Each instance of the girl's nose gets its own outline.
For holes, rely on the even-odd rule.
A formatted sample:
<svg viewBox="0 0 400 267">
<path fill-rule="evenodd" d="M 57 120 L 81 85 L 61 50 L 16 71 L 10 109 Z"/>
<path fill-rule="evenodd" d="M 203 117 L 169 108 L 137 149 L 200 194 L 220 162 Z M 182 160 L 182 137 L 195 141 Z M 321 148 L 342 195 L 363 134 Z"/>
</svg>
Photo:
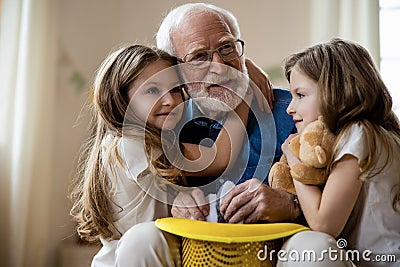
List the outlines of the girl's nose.
<svg viewBox="0 0 400 267">
<path fill-rule="evenodd" d="M 163 105 L 166 106 L 171 106 L 175 105 L 176 102 L 174 97 L 173 97 L 172 93 L 168 91 L 168 92 L 163 95 L 161 100 Z"/>
<path fill-rule="evenodd" d="M 287 114 L 291 115 L 295 113 L 295 109 L 293 107 L 293 101 L 291 101 L 286 110 Z"/>
</svg>

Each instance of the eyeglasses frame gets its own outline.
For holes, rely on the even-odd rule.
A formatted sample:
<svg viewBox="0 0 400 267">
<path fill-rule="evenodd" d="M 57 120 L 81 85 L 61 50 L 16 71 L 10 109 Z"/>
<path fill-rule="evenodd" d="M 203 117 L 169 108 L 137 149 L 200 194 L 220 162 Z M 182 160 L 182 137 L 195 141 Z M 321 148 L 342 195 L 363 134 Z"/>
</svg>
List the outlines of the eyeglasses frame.
<svg viewBox="0 0 400 267">
<path fill-rule="evenodd" d="M 197 61 L 200 62 L 212 62 L 214 53 L 217 52 L 220 57 L 224 62 L 228 62 L 234 60 L 243 56 L 244 52 L 244 47 L 245 43 L 244 41 L 240 39 L 236 39 L 236 40 L 232 42 L 235 43 L 239 42 L 241 46 L 241 54 L 238 56 L 229 60 L 224 60 L 223 58 L 224 56 L 220 54 L 219 49 L 221 49 L 225 44 L 224 44 L 220 46 L 215 49 L 205 50 L 201 50 L 191 53 L 186 54 L 183 58 L 177 58 L 178 62 L 181 63 L 189 63 L 189 64 L 194 61 L 186 61 L 185 59 L 188 55 L 195 54 L 201 52 L 207 52 L 208 56 L 208 60 L 204 61 Z"/>
</svg>

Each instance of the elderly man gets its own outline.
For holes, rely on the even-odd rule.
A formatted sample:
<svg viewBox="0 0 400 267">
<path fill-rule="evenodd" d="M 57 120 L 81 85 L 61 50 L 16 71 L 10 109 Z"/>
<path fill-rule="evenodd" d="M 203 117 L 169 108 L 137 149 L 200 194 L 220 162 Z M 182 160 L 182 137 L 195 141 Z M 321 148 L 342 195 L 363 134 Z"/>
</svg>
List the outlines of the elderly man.
<svg viewBox="0 0 400 267">
<path fill-rule="evenodd" d="M 257 105 L 253 105 L 247 123 L 248 143 L 243 145 L 247 152 L 248 157 L 239 157 L 234 165 L 243 166 L 244 172 L 230 171 L 226 176 L 239 184 L 222 200 L 220 207 L 226 221 L 233 223 L 241 221 L 248 223 L 262 221 L 276 222 L 281 221 L 294 221 L 301 213 L 299 208 L 293 196 L 285 192 L 272 189 L 267 185 L 260 182 L 265 180 L 267 172 L 256 171 L 258 165 L 263 164 L 261 146 L 276 135 L 276 143 L 267 145 L 277 149 L 273 160 L 278 159 L 281 155 L 280 146 L 287 136 L 294 131 L 294 125 L 292 120 L 286 113 L 286 108 L 290 101 L 290 92 L 278 89 L 274 89 L 273 115 L 275 123 L 276 133 L 270 130 L 267 136 L 263 136 L 261 131 L 263 122 L 259 122 L 255 116 Z M 182 63 L 195 65 L 209 63 L 208 72 L 213 77 L 222 77 L 229 76 L 232 68 L 240 72 L 247 73 L 243 50 L 244 42 L 240 39 L 240 31 L 237 21 L 233 15 L 225 10 L 209 4 L 196 3 L 182 5 L 171 11 L 165 18 L 161 25 L 157 34 L 157 43 L 158 47 L 180 58 Z M 198 101 L 196 106 L 190 108 L 200 110 L 204 117 L 198 116 L 181 130 L 181 140 L 194 143 L 207 138 L 214 140 L 222 124 L 210 118 L 210 114 L 222 119 L 225 112 L 220 105 L 203 105 L 204 101 Z M 209 209 L 201 190 L 194 190 L 191 194 L 181 193 L 176 199 L 171 213 L 176 217 L 192 217 L 203 221 L 208 214 Z M 200 86 L 197 82 L 188 81 L 188 94 L 195 99 L 199 96 L 220 100 L 233 110 L 237 104 L 234 93 L 228 92 L 229 85 L 222 80 L 221 84 L 211 81 L 206 81 L 204 86 Z M 194 74 L 188 74 L 190 67 L 182 67 L 184 76 L 196 77 L 193 81 L 199 81 L 199 77 Z M 204 181 L 204 179 L 192 179 L 188 178 L 191 186 L 204 184 L 196 184 L 195 181 Z M 241 177 L 228 177 L 237 174 Z"/>
<path fill-rule="evenodd" d="M 157 45 L 182 60 L 181 68 L 188 85 L 188 92 L 195 103 L 187 111 L 198 111 L 202 116 L 186 124 L 180 133 L 183 141 L 195 143 L 204 140 L 215 140 L 228 111 L 234 109 L 241 101 L 240 95 L 246 92 L 248 86 L 247 69 L 243 52 L 243 43 L 240 39 L 240 33 L 236 19 L 229 12 L 211 5 L 203 4 L 185 4 L 171 11 L 163 21 L 157 34 Z M 280 145 L 294 129 L 293 120 L 284 112 L 290 101 L 289 93 L 282 90 L 273 90 L 274 98 L 272 115 L 264 112 L 262 117 L 272 117 L 273 132 L 267 132 L 268 136 L 262 136 L 263 122 L 259 117 L 260 112 L 256 97 L 249 113 L 246 129 L 249 139 L 244 141 L 242 149 L 248 157 L 238 156 L 231 171 L 224 176 L 238 183 L 224 199 L 220 206 L 225 215 L 225 220 L 234 223 L 242 220 L 246 223 L 261 221 L 294 221 L 301 213 L 293 196 L 285 192 L 272 189 L 262 182 L 267 174 L 259 169 L 268 169 L 274 158 L 279 158 L 281 154 Z M 130 240 L 109 253 L 115 253 L 119 266 L 180 266 L 179 239 L 172 235 L 161 231 L 155 227 L 154 222 L 140 224 L 140 227 L 132 227 L 122 238 Z M 172 214 L 176 217 L 193 217 L 202 221 L 208 214 L 209 208 L 202 190 L 196 189 L 187 193 L 180 192 L 173 203 Z M 264 94 L 271 93 L 268 80 L 260 78 L 259 68 L 247 61 L 251 79 L 258 70 L 258 87 L 264 87 Z M 269 151 L 275 151 L 276 146 L 277 153 L 264 157 L 261 147 L 266 147 L 264 142 L 272 140 L 269 144 Z M 244 170 L 236 173 L 238 165 Z M 207 101 L 195 101 L 200 97 Z M 197 177 L 190 181 L 194 185 L 195 179 L 204 177 Z M 213 181 L 214 177 L 209 180 L 198 185 Z M 214 100 L 210 106 L 208 99 Z M 232 177 L 235 173 L 239 177 Z"/>
<path fill-rule="evenodd" d="M 239 102 L 235 94 L 243 95 L 242 89 L 246 87 L 241 81 L 240 73 L 246 73 L 246 63 L 249 63 L 249 76 L 254 79 L 253 75 L 258 75 L 257 85 L 262 87 L 259 68 L 243 58 L 243 43 L 240 39 L 240 31 L 235 17 L 227 11 L 212 5 L 198 3 L 182 5 L 171 11 L 163 21 L 157 34 L 157 45 L 181 59 L 183 72 L 188 86 L 188 92 L 195 103 L 191 108 L 189 105 L 189 113 L 196 110 L 203 114 L 185 125 L 181 132 L 181 136 L 185 141 L 194 143 L 216 138 L 222 126 L 227 109 L 232 111 Z M 301 214 L 300 208 L 292 195 L 272 188 L 262 182 L 267 177 L 256 177 L 262 173 L 257 170 L 258 165 L 263 164 L 263 142 L 267 141 L 267 145 L 277 148 L 276 153 L 270 157 L 277 159 L 282 153 L 280 149 L 281 144 L 294 129 L 293 121 L 284 113 L 291 98 L 287 92 L 274 88 L 273 93 L 274 97 L 272 114 L 275 122 L 276 133 L 269 132 L 269 136 L 262 136 L 263 122 L 257 116 L 259 105 L 252 105 L 246 128 L 248 138 L 242 148 L 249 155 L 248 161 L 243 163 L 244 158 L 239 157 L 234 165 L 244 166 L 238 177 L 231 178 L 238 183 L 222 201 L 220 207 L 226 221 L 233 223 L 241 221 L 247 223 L 263 221 L 271 222 L 286 221 L 295 221 Z M 115 253 L 120 262 L 119 266 L 181 266 L 179 238 L 158 229 L 152 221 L 133 228 L 122 237 L 130 240 L 125 246 L 117 248 Z M 196 189 L 188 193 L 180 192 L 173 203 L 172 214 L 176 217 L 193 217 L 202 221 L 208 215 L 209 209 L 203 191 Z M 284 249 L 289 250 L 303 249 L 305 244 L 311 244 L 317 252 L 327 248 L 334 248 L 336 244 L 333 238 L 321 237 L 320 233 L 312 231 L 305 231 L 296 235 Z M 307 266 L 349 266 L 344 262 L 330 261 L 307 263 Z M 278 266 L 303 266 L 304 262 L 285 263 L 280 261 Z M 192 65 L 205 67 L 189 73 Z M 200 76 L 212 76 L 212 79 L 198 80 Z M 210 98 L 214 101 L 195 101 L 199 98 Z M 269 88 L 269 82 L 264 79 L 264 88 Z M 235 171 L 229 171 L 227 175 L 234 175 Z M 269 91 L 264 91 L 264 95 L 268 95 Z M 219 104 L 215 101 L 223 102 L 225 104 Z M 268 143 L 270 138 L 274 143 Z"/>
</svg>

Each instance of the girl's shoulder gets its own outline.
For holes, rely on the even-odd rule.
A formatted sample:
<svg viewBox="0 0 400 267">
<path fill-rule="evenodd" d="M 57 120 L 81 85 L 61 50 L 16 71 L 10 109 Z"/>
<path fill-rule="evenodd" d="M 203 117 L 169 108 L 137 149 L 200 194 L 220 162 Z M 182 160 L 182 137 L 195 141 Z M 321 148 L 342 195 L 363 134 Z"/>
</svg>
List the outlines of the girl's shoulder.
<svg viewBox="0 0 400 267">
<path fill-rule="evenodd" d="M 349 138 L 351 137 L 358 136 L 363 136 L 365 134 L 365 130 L 361 123 L 357 122 L 356 122 L 352 124 L 351 125 L 348 129 L 345 135 L 346 136 Z"/>
<path fill-rule="evenodd" d="M 139 174 L 141 173 L 149 167 L 148 161 L 145 150 L 144 141 L 139 138 L 133 137 L 127 137 L 125 136 L 121 137 L 111 133 L 109 133 L 104 137 L 102 144 L 102 153 L 103 159 L 110 163 L 112 160 L 112 165 L 118 162 L 129 174 L 135 181 Z"/>
<path fill-rule="evenodd" d="M 108 132 L 104 137 L 101 143 L 101 145 L 103 152 L 104 152 L 111 149 L 112 150 L 116 149 L 120 152 L 128 151 L 131 149 L 136 152 L 140 154 L 137 155 L 141 155 L 142 150 L 144 154 L 144 139 L 136 137 L 120 136 L 112 132 Z"/>
<path fill-rule="evenodd" d="M 335 154 L 334 161 L 337 161 L 347 154 L 353 155 L 354 157 L 358 158 L 359 162 L 363 160 L 368 156 L 367 153 L 366 142 L 367 142 L 365 133 L 365 129 L 363 127 L 360 123 L 353 123 L 346 131 L 341 138 L 338 143 L 337 148 Z"/>
</svg>

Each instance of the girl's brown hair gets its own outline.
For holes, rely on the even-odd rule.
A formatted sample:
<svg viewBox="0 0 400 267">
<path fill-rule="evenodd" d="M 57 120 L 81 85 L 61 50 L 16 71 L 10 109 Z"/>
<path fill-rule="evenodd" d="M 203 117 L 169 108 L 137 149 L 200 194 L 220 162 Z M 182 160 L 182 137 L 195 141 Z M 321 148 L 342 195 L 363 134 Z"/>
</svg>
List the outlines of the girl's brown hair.
<svg viewBox="0 0 400 267">
<path fill-rule="evenodd" d="M 370 178 L 382 171 L 387 164 L 396 160 L 393 156 L 394 152 L 400 148 L 400 123 L 392 109 L 392 98 L 377 69 L 369 52 L 358 43 L 335 38 L 328 42 L 316 45 L 290 56 L 285 60 L 284 69 L 286 78 L 290 82 L 291 71 L 295 68 L 317 82 L 321 114 L 329 128 L 337 137 L 335 149 L 341 139 L 345 135 L 352 124 L 360 123 L 366 132 L 368 157 L 361 164 L 362 172 L 360 176 L 363 180 Z M 393 206 L 395 210 L 400 200 L 400 189 L 398 184 L 393 199 Z M 378 166 L 379 157 L 386 157 L 385 164 Z M 385 151 L 389 151 L 385 154 L 381 154 Z M 332 169 L 332 158 L 330 166 Z"/>
<path fill-rule="evenodd" d="M 82 147 L 82 152 L 79 161 L 79 167 L 71 197 L 74 202 L 70 213 L 78 223 L 77 231 L 81 238 L 90 242 L 98 243 L 100 237 L 109 240 L 116 234 L 120 234 L 113 224 L 113 218 L 110 207 L 114 204 L 112 200 L 112 189 L 104 165 L 104 158 L 111 159 L 112 152 L 118 161 L 122 165 L 116 146 L 118 139 L 122 137 L 124 127 L 130 127 L 134 136 L 141 137 L 145 139 L 145 149 L 148 160 L 159 174 L 171 182 L 177 184 L 181 183 L 184 176 L 182 172 L 172 165 L 166 158 L 164 154 L 156 157 L 154 151 L 162 151 L 161 131 L 142 122 L 134 115 L 127 111 L 129 103 L 128 91 L 131 85 L 146 67 L 159 60 L 163 60 L 175 65 L 177 62 L 176 58 L 160 50 L 140 45 L 131 45 L 120 48 L 109 55 L 103 62 L 98 70 L 94 81 L 92 101 L 88 106 L 91 112 L 90 135 L 87 141 Z M 115 136 L 112 147 L 106 149 L 108 155 L 104 155 L 101 146 L 104 138 L 111 133 Z M 111 172 L 115 172 L 112 162 L 108 162 Z"/>
</svg>

